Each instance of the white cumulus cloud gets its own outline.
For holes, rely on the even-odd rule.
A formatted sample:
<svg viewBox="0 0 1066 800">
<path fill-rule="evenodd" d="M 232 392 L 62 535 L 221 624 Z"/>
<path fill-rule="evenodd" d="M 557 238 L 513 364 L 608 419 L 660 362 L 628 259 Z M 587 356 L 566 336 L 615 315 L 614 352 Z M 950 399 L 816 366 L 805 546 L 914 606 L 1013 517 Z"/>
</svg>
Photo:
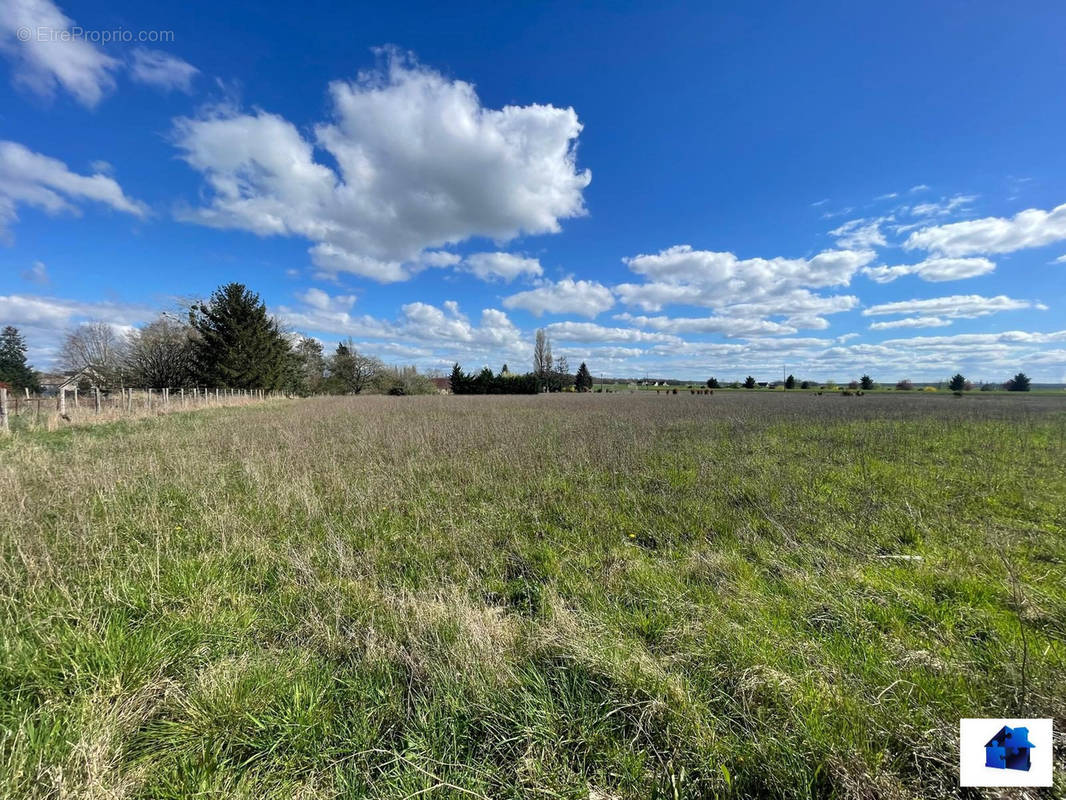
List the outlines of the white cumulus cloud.
<svg viewBox="0 0 1066 800">
<path fill-rule="evenodd" d="M 548 324 L 545 328 L 553 340 L 587 342 L 633 342 L 676 343 L 680 341 L 678 337 L 668 334 L 644 331 L 632 328 L 609 327 L 589 322 L 566 321 Z"/>
<path fill-rule="evenodd" d="M 572 313 L 593 317 L 615 305 L 612 291 L 596 281 L 578 280 L 567 278 L 556 282 L 547 282 L 537 288 L 517 293 L 504 299 L 502 304 L 506 307 L 523 309 L 537 316 L 544 313 L 561 314 Z"/>
<path fill-rule="evenodd" d="M 592 176 L 576 167 L 576 142 L 582 127 L 573 109 L 536 104 L 492 109 L 484 107 L 471 84 L 447 78 L 392 51 L 384 68 L 330 84 L 333 119 L 315 126 L 310 140 L 284 118 L 262 111 L 247 113 L 224 107 L 176 121 L 175 142 L 186 162 L 205 177 L 210 197 L 208 205 L 184 211 L 184 219 L 218 227 L 246 229 L 261 235 L 292 235 L 309 239 L 313 262 L 323 271 L 348 271 L 384 282 L 402 280 L 425 267 L 424 253 L 481 235 L 502 243 L 522 234 L 557 233 L 561 220 L 584 214 L 583 192 Z M 316 147 L 326 151 L 337 169 L 315 159 Z"/>
<path fill-rule="evenodd" d="M 60 86 L 87 107 L 94 107 L 115 84 L 113 74 L 121 65 L 120 61 L 109 56 L 93 44 L 84 39 L 67 35 L 74 24 L 51 0 L 4 0 L 0 5 L 0 51 L 12 61 L 14 83 L 44 96 L 52 96 Z"/>
<path fill-rule="evenodd" d="M 931 282 L 940 282 L 970 278 L 988 274 L 995 270 L 995 263 L 985 258 L 931 258 L 912 265 L 882 266 L 867 267 L 862 270 L 863 274 L 878 283 L 888 283 L 907 275 L 915 275 L 923 280 Z"/>
<path fill-rule="evenodd" d="M 1038 310 L 1046 310 L 1046 306 L 1029 301 L 1011 298 L 1004 295 L 989 297 L 978 295 L 954 295 L 944 297 L 891 302 L 872 306 L 863 310 L 862 315 L 868 316 L 916 314 L 922 316 L 942 316 L 948 318 L 974 318 L 1001 312 L 1034 308 Z"/>
<path fill-rule="evenodd" d="M 702 306 L 715 309 L 715 317 L 685 318 L 681 324 L 691 331 L 722 332 L 728 335 L 791 333 L 799 329 L 825 329 L 830 325 L 822 315 L 849 310 L 857 305 L 858 299 L 850 295 L 821 295 L 811 290 L 849 284 L 855 272 L 875 258 L 873 250 L 828 250 L 809 258 L 739 258 L 732 253 L 694 250 L 690 245 L 678 245 L 656 253 L 623 260 L 632 270 L 649 278 L 645 283 L 622 283 L 613 288 L 624 304 L 655 313 L 670 305 Z M 781 322 L 764 319 L 771 316 L 785 316 Z M 667 318 L 644 317 L 648 320 L 663 320 Z"/>
<path fill-rule="evenodd" d="M 695 250 L 690 245 L 678 245 L 651 255 L 640 255 L 624 260 L 630 269 L 656 283 L 701 290 L 701 294 L 713 299 L 712 306 L 755 301 L 796 289 L 829 287 L 847 285 L 857 269 L 869 263 L 876 255 L 870 250 L 831 250 L 820 253 L 808 259 L 762 258 L 739 259 L 733 253 Z M 637 290 L 627 288 L 626 293 L 632 298 L 641 298 Z M 647 310 L 656 310 L 648 302 L 636 299 Z"/>
<path fill-rule="evenodd" d="M 523 275 L 538 277 L 542 275 L 543 271 L 539 261 L 533 258 L 528 258 L 505 252 L 484 252 L 472 254 L 463 259 L 463 265 L 465 270 L 485 281 L 499 279 L 509 282 Z"/>
<path fill-rule="evenodd" d="M 617 318 L 638 326 L 674 334 L 696 334 L 717 333 L 730 337 L 751 337 L 792 334 L 797 332 L 797 327 L 764 319 L 754 318 L 712 316 L 706 317 L 689 317 L 649 316 L 621 314 Z"/>
<path fill-rule="evenodd" d="M 343 311 L 350 309 L 356 301 L 355 295 L 338 295 L 332 296 L 320 289 L 312 287 L 296 296 L 309 306 L 322 311 L 332 311 L 336 310 Z"/>
<path fill-rule="evenodd" d="M 35 207 L 53 214 L 63 212 L 79 214 L 79 201 L 91 201 L 101 203 L 114 209 L 140 217 L 148 212 L 144 205 L 126 196 L 119 184 L 112 178 L 99 173 L 87 176 L 72 172 L 63 162 L 32 151 L 17 142 L 0 141 L 0 234 L 4 233 L 6 227 L 17 218 L 17 207 L 23 204 Z"/>
<path fill-rule="evenodd" d="M 918 249 L 930 251 L 950 257 L 955 257 L 978 253 L 1008 253 L 1022 249 L 1042 246 L 1066 239 L 1066 203 L 1047 211 L 1033 208 L 1024 210 L 1009 218 L 989 217 L 923 228 L 910 234 L 903 247 L 910 250 Z"/>
</svg>

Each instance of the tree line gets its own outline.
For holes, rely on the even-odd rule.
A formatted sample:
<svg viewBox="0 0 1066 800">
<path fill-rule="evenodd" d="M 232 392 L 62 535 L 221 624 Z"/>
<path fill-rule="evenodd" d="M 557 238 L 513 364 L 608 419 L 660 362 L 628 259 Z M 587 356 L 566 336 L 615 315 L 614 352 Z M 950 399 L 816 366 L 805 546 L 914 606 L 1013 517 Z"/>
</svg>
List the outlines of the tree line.
<svg viewBox="0 0 1066 800">
<path fill-rule="evenodd" d="M 453 367 L 450 378 L 450 388 L 454 394 L 536 394 L 542 392 L 572 391 L 583 392 L 591 391 L 593 382 L 591 372 L 583 361 L 575 374 L 571 374 L 569 365 L 565 355 L 557 359 L 553 357 L 550 339 L 543 329 L 537 329 L 532 359 L 533 371 L 519 374 L 511 372 L 505 363 L 499 372 L 494 374 L 488 366 L 477 373 L 465 373 L 458 362 Z"/>
<path fill-rule="evenodd" d="M 59 349 L 58 366 L 69 373 L 84 372 L 85 381 L 106 392 L 127 387 L 162 389 L 204 386 L 302 393 L 357 394 L 367 390 L 400 395 L 436 392 L 436 386 L 412 367 L 388 367 L 378 359 L 358 351 L 350 337 L 327 355 L 320 342 L 310 337 L 286 335 L 257 294 L 238 282 L 220 286 L 206 301 L 194 303 L 184 316 L 163 312 L 155 320 L 125 335 L 103 322 L 83 323 L 67 333 Z M 542 328 L 535 333 L 531 372 L 515 374 L 505 365 L 497 374 L 487 367 L 476 373 L 465 373 L 457 362 L 453 368 L 449 382 L 455 394 L 527 394 L 562 391 L 591 391 L 593 380 L 585 362 L 572 375 L 565 355 L 555 360 L 548 335 Z M 28 364 L 25 338 L 14 326 L 0 330 L 0 381 L 18 390 L 40 388 L 39 374 Z M 1030 391 L 1030 379 L 1021 371 L 1003 384 L 982 384 L 980 390 Z M 831 381 L 821 385 L 789 375 L 784 381 L 784 389 L 837 388 Z M 958 373 L 948 381 L 948 388 L 958 393 L 974 388 L 965 377 Z M 848 384 L 848 388 L 870 390 L 878 386 L 868 374 Z M 729 387 L 753 389 L 759 384 L 750 374 L 743 382 L 732 382 Z M 906 378 L 895 383 L 896 390 L 914 389 L 914 384 Z M 717 377 L 706 380 L 707 388 L 720 388 Z"/>
<path fill-rule="evenodd" d="M 1001 388 L 1010 391 L 1030 391 L 1031 379 L 1023 372 L 1019 372 L 1002 384 L 988 383 L 980 385 L 980 391 L 989 391 Z M 837 385 L 833 380 L 822 384 L 809 380 L 798 381 L 791 373 L 783 382 L 783 388 L 789 391 L 798 387 L 805 390 L 813 388 L 836 389 Z M 957 373 L 947 381 L 947 388 L 954 392 L 959 393 L 973 389 L 974 385 L 960 373 Z M 864 374 L 857 380 L 850 381 L 845 388 L 851 389 L 872 390 L 879 387 L 870 375 Z M 728 384 L 728 388 L 737 388 L 754 389 L 760 384 L 754 376 L 749 375 L 743 382 L 737 381 Z M 908 379 L 902 379 L 895 384 L 894 389 L 904 391 L 914 389 L 914 383 Z M 720 388 L 721 384 L 717 378 L 713 377 L 706 380 L 706 386 L 711 389 Z M 774 382 L 766 385 L 777 386 Z"/>
<path fill-rule="evenodd" d="M 282 391 L 297 394 L 355 394 L 369 390 L 392 394 L 435 393 L 433 382 L 412 367 L 389 367 L 376 358 L 359 352 L 350 338 L 339 344 L 334 352 L 326 355 L 321 342 L 309 337 L 288 335 L 268 312 L 259 295 L 238 282 L 221 286 L 205 301 L 193 304 L 184 316 L 163 312 L 153 321 L 125 335 L 103 322 L 84 323 L 67 332 L 59 349 L 57 364 L 67 373 L 82 373 L 84 381 L 108 393 L 128 387 L 162 389 L 204 386 L 254 390 Z M 0 380 L 17 389 L 40 390 L 40 377 L 27 362 L 25 337 L 10 325 L 0 335 Z"/>
</svg>

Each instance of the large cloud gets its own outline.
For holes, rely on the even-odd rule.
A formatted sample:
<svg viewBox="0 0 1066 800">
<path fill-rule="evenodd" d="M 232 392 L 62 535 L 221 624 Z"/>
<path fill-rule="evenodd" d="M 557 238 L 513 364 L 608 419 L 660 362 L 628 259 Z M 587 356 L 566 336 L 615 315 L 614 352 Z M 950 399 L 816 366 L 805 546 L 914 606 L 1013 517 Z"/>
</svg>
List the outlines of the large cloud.
<svg viewBox="0 0 1066 800">
<path fill-rule="evenodd" d="M 471 84 L 447 77 L 390 52 L 383 70 L 364 73 L 355 81 L 330 84 L 334 113 L 332 121 L 317 125 L 308 139 L 289 121 L 264 111 L 244 114 L 231 108 L 215 108 L 196 118 L 177 119 L 174 139 L 186 162 L 204 175 L 211 193 L 209 205 L 184 212 L 184 218 L 217 227 L 246 229 L 261 235 L 297 235 L 312 241 L 312 259 L 322 270 L 357 273 L 384 282 L 402 280 L 427 265 L 426 252 L 480 235 L 504 242 L 521 234 L 557 233 L 561 220 L 584 214 L 583 193 L 591 174 L 576 168 L 576 141 L 582 127 L 573 109 L 538 104 L 485 109 Z M 326 163 L 315 159 L 316 146 L 329 154 Z"/>
<path fill-rule="evenodd" d="M 653 254 L 638 256 L 624 260 L 631 270 L 649 278 L 646 283 L 624 283 L 614 287 L 614 293 L 626 304 L 654 313 L 668 306 L 685 305 L 713 308 L 717 314 L 710 317 L 627 317 L 638 326 L 677 332 L 722 333 L 728 336 L 756 336 L 789 334 L 801 329 L 825 329 L 830 325 L 822 315 L 846 311 L 858 305 L 858 299 L 850 295 L 820 295 L 811 290 L 849 284 L 856 271 L 874 259 L 874 251 L 842 249 L 826 251 L 809 258 L 759 258 L 741 259 L 729 252 L 701 251 L 686 245 L 678 245 Z M 784 321 L 772 321 L 766 317 L 784 317 Z"/>
<path fill-rule="evenodd" d="M 923 228 L 910 234 L 903 246 L 907 249 L 918 249 L 930 251 L 950 257 L 955 257 L 978 253 L 1007 253 L 1026 248 L 1039 247 L 1066 239 L 1066 203 L 1048 211 L 1037 209 L 1027 209 L 1009 218 L 991 217 Z"/>
<path fill-rule="evenodd" d="M 626 304 L 639 306 L 648 311 L 658 311 L 666 304 L 686 304 L 722 308 L 733 304 L 758 302 L 775 306 L 777 313 L 786 313 L 787 302 L 773 303 L 773 298 L 784 298 L 798 290 L 848 285 L 856 270 L 872 261 L 876 254 L 869 250 L 829 250 L 808 258 L 760 258 L 740 259 L 732 253 L 694 250 L 690 245 L 677 245 L 655 254 L 637 256 L 624 260 L 631 270 L 650 279 L 645 284 L 622 284 L 615 289 Z"/>
<path fill-rule="evenodd" d="M 144 205 L 127 197 L 118 183 L 112 178 L 102 174 L 82 175 L 70 171 L 64 162 L 34 152 L 16 142 L 0 140 L 0 236 L 5 231 L 6 226 L 17 218 L 17 208 L 20 203 L 36 207 L 50 213 L 79 213 L 78 202 L 87 200 L 104 204 L 114 209 L 142 217 L 147 212 Z"/>
</svg>

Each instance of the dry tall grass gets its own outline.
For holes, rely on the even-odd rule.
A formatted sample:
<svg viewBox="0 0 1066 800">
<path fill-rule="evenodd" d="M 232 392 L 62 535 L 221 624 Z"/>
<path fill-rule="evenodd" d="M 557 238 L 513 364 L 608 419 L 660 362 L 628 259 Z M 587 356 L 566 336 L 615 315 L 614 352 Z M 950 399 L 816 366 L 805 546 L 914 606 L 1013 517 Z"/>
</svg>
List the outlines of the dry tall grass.
<svg viewBox="0 0 1066 800">
<path fill-rule="evenodd" d="M 0 795 L 14 797 L 645 797 L 766 796 L 918 797 L 956 793 L 954 744 L 960 715 L 1066 716 L 1066 503 L 1066 410 L 1059 399 L 718 394 L 709 396 L 369 397 L 285 401 L 10 437 L 0 443 L 0 620 Z M 1003 563 L 1013 564 L 1024 601 L 1015 602 Z M 1030 653 L 1023 681 L 1020 659 L 1023 630 Z"/>
</svg>

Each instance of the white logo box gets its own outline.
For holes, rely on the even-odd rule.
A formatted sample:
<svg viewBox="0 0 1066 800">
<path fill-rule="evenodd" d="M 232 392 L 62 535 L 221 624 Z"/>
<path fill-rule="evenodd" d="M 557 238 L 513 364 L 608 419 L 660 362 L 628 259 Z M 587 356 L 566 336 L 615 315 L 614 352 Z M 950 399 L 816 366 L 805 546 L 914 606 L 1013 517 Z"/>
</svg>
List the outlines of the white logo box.
<svg viewBox="0 0 1066 800">
<path fill-rule="evenodd" d="M 1053 783 L 1053 719 L 966 718 L 960 720 L 960 787 L 1051 787 Z M 1029 741 L 1033 746 L 1030 751 L 1031 763 L 1029 770 L 991 767 L 986 766 L 986 745 L 1005 726 L 1013 728 L 1027 728 Z"/>
</svg>

